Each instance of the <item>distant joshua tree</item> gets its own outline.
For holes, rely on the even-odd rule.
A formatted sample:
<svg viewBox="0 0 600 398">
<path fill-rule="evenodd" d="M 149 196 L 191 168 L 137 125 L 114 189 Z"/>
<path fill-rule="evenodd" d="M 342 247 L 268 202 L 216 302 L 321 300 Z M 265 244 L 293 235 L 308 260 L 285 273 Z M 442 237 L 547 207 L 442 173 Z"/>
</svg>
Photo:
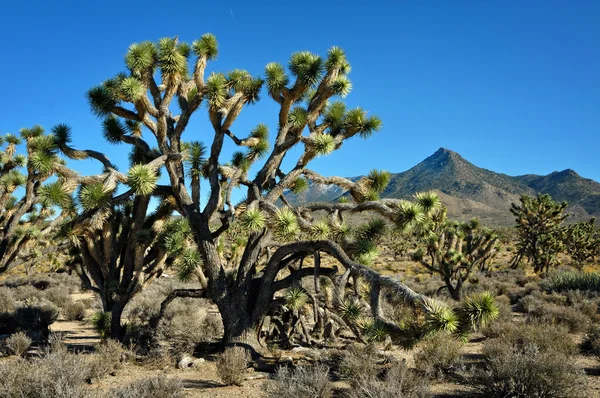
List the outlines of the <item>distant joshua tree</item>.
<svg viewBox="0 0 600 398">
<path fill-rule="evenodd" d="M 564 248 L 562 237 L 563 232 L 562 223 L 568 216 L 564 212 L 568 202 L 557 203 L 547 194 L 539 194 L 535 197 L 530 197 L 526 195 L 521 196 L 519 205 L 513 203 L 510 211 L 516 218 L 516 228 L 518 232 L 517 250 L 512 260 L 512 266 L 516 267 L 524 258 L 533 265 L 535 272 L 547 271 L 558 264 L 558 255 Z"/>
<path fill-rule="evenodd" d="M 59 215 L 55 214 L 54 206 L 58 205 L 51 194 L 56 184 L 47 181 L 54 175 L 60 175 L 67 170 L 59 156 L 52 136 L 45 135 L 42 127 L 22 128 L 18 137 L 9 133 L 0 138 L 0 145 L 5 147 L 0 153 L 0 274 L 19 264 L 30 263 L 43 254 L 56 249 L 51 247 L 42 248 L 39 243 L 54 233 L 56 229 L 69 214 L 69 207 L 65 205 L 65 210 Z M 18 147 L 24 143 L 24 154 L 17 154 Z"/>
</svg>

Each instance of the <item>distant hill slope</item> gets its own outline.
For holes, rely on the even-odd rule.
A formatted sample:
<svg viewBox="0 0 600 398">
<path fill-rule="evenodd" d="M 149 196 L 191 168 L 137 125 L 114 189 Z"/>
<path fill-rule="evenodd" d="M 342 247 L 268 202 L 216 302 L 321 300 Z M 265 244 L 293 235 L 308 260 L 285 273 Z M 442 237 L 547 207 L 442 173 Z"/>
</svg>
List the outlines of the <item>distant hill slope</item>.
<svg viewBox="0 0 600 398">
<path fill-rule="evenodd" d="M 538 193 L 548 193 L 556 200 L 569 202 L 568 212 L 572 214 L 571 220 L 585 219 L 594 216 L 600 217 L 600 183 L 580 176 L 572 170 L 554 172 L 546 176 L 528 175 L 514 177 L 477 167 L 455 152 L 441 148 L 432 155 L 412 168 L 402 173 L 392 174 L 390 183 L 381 196 L 388 198 L 409 198 L 416 192 L 432 190 L 439 192 L 442 200 L 448 208 L 450 218 L 467 219 L 478 217 L 487 225 L 512 225 L 514 219 L 509 211 L 510 204 L 518 201 L 521 194 L 534 195 Z M 288 193 L 287 198 L 293 203 L 304 203 L 316 201 L 335 201 L 346 192 L 337 187 L 312 184 L 308 190 L 298 196 Z"/>
</svg>

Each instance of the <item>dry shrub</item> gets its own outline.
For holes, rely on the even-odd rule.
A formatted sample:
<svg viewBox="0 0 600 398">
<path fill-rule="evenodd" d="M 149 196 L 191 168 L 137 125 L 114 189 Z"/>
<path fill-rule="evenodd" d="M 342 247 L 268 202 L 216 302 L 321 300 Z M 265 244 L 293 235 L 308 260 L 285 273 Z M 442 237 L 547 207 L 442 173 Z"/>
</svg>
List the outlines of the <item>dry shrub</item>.
<svg viewBox="0 0 600 398">
<path fill-rule="evenodd" d="M 70 300 L 67 304 L 62 307 L 62 312 L 66 320 L 73 321 L 83 321 L 86 316 L 86 306 L 82 302 L 78 301 L 74 301 Z"/>
<path fill-rule="evenodd" d="M 111 339 L 106 339 L 106 340 L 95 346 L 95 352 L 90 357 L 90 378 L 95 379 L 100 378 L 112 373 L 121 367 L 121 360 L 123 353 L 123 349 L 120 343 Z"/>
<path fill-rule="evenodd" d="M 350 345 L 343 353 L 338 365 L 338 372 L 340 377 L 348 381 L 352 384 L 360 378 L 364 376 L 369 377 L 376 377 L 380 372 L 380 368 L 377 363 L 378 354 L 375 345 L 369 345 L 365 346 L 361 345 Z"/>
<path fill-rule="evenodd" d="M 441 378 L 458 369 L 460 364 L 461 350 L 464 344 L 454 336 L 449 334 L 440 332 L 428 338 L 419 345 L 419 349 L 415 355 L 415 364 L 417 369 L 424 372 L 428 376 L 436 378 Z"/>
<path fill-rule="evenodd" d="M 576 307 L 567 307 L 550 302 L 545 301 L 544 299 L 552 300 L 556 302 L 561 300 L 567 302 L 565 297 L 558 298 L 556 297 L 539 297 L 531 295 L 527 296 L 520 300 L 517 306 L 520 311 L 528 314 L 531 320 L 536 322 L 540 322 L 552 325 L 563 325 L 569 328 L 570 332 L 581 332 L 587 330 L 590 324 L 590 318 Z"/>
<path fill-rule="evenodd" d="M 386 398 L 425 398 L 430 396 L 428 378 L 420 376 L 411 371 L 404 363 L 394 365 L 383 377 L 366 376 L 360 377 L 353 383 L 353 387 L 345 392 L 343 396 L 346 398 L 363 398 L 367 397 Z"/>
<path fill-rule="evenodd" d="M 85 388 L 84 383 L 88 376 L 88 369 L 84 360 L 80 356 L 61 351 L 49 353 L 42 358 L 30 360 L 20 359 L 13 361 L 6 361 L 0 362 L 0 397 L 11 398 L 87 398 L 91 396 L 89 390 Z"/>
<path fill-rule="evenodd" d="M 7 313 L 12 311 L 15 309 L 16 305 L 15 295 L 11 289 L 2 286 L 0 289 L 0 313 Z"/>
<path fill-rule="evenodd" d="M 113 390 L 108 394 L 108 398 L 183 398 L 184 396 L 183 386 L 180 380 L 176 379 L 158 376 L 152 377 L 137 381 L 127 386 L 118 388 Z"/>
<path fill-rule="evenodd" d="M 21 332 L 16 332 L 18 333 L 13 334 L 4 341 L 7 348 L 10 353 L 17 356 L 21 356 L 28 350 L 32 343 L 32 340 L 25 333 Z"/>
<path fill-rule="evenodd" d="M 476 368 L 474 383 L 483 395 L 492 398 L 508 397 L 523 398 L 527 397 L 554 398 L 568 398 L 581 396 L 581 391 L 585 391 L 585 378 L 583 372 L 573 364 L 573 344 L 570 340 L 565 329 L 528 325 L 515 325 L 506 328 L 504 333 L 485 342 L 483 352 L 486 363 L 486 368 Z M 571 344 L 564 344 L 565 339 Z"/>
<path fill-rule="evenodd" d="M 584 351 L 588 353 L 596 356 L 600 359 L 600 325 L 594 325 L 589 328 L 583 341 L 581 347 Z"/>
<path fill-rule="evenodd" d="M 267 398 L 328 398 L 332 397 L 333 387 L 328 375 L 329 369 L 323 365 L 316 365 L 309 367 L 298 367 L 293 369 L 286 367 L 282 367 L 278 368 L 272 380 L 264 385 Z"/>
<path fill-rule="evenodd" d="M 70 296 L 70 292 L 68 287 L 64 286 L 52 286 L 43 291 L 43 295 L 41 294 L 44 298 L 52 303 L 56 306 L 61 309 L 65 308 L 73 302 Z"/>
<path fill-rule="evenodd" d="M 483 330 L 485 336 L 491 339 L 495 339 L 502 340 L 512 345 L 521 346 L 532 344 L 544 351 L 556 351 L 566 355 L 574 355 L 577 351 L 577 346 L 569 334 L 567 329 L 562 326 L 557 326 L 550 328 L 544 325 L 505 323 L 496 323 Z"/>
<path fill-rule="evenodd" d="M 227 385 L 241 385 L 245 377 L 247 367 L 250 357 L 247 351 L 242 347 L 236 346 L 227 348 L 224 352 L 219 355 L 216 362 L 217 372 L 222 382 Z"/>
</svg>

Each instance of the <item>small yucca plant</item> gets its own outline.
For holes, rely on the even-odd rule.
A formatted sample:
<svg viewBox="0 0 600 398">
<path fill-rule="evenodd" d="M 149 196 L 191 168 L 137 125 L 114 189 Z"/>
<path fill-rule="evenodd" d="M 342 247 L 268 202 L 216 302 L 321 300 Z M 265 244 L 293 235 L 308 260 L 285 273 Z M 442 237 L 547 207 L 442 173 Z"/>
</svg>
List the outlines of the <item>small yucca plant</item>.
<svg viewBox="0 0 600 398">
<path fill-rule="evenodd" d="M 111 312 L 98 311 L 91 316 L 90 321 L 98 334 L 100 335 L 101 339 L 106 339 L 110 333 L 111 325 Z"/>
</svg>

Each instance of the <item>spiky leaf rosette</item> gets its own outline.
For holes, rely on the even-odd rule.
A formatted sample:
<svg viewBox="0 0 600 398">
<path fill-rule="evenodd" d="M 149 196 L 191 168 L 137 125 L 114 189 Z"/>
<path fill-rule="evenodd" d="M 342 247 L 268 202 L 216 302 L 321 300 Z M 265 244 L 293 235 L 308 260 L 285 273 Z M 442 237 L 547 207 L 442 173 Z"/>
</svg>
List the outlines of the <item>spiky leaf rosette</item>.
<svg viewBox="0 0 600 398">
<path fill-rule="evenodd" d="M 335 139 L 331 134 L 315 133 L 313 141 L 313 147 L 315 151 L 318 155 L 325 155 L 329 154 L 335 150 Z"/>
<path fill-rule="evenodd" d="M 402 201 L 399 205 L 397 212 L 396 221 L 396 225 L 399 230 L 404 231 L 409 230 L 415 227 L 421 223 L 425 220 L 425 215 L 420 205 L 416 203 L 406 201 Z"/>
<path fill-rule="evenodd" d="M 435 212 L 441 209 L 442 205 L 441 201 L 436 193 L 432 191 L 426 192 L 419 192 L 414 195 L 415 202 L 420 205 L 426 215 L 430 215 Z"/>
<path fill-rule="evenodd" d="M 283 66 L 283 65 L 273 62 L 266 65 L 265 69 L 266 83 L 269 94 L 272 98 L 278 99 L 280 95 L 283 90 L 289 83 L 289 79 L 287 75 Z"/>
<path fill-rule="evenodd" d="M 343 242 L 347 241 L 351 238 L 352 234 L 352 230 L 345 221 L 337 221 L 337 220 L 331 223 L 331 235 L 333 239 L 337 242 Z"/>
<path fill-rule="evenodd" d="M 372 169 L 367 177 L 369 187 L 373 190 L 378 193 L 382 193 L 389 183 L 391 178 L 391 174 L 389 172 Z"/>
<path fill-rule="evenodd" d="M 186 159 L 189 169 L 188 173 L 192 176 L 202 176 L 202 170 L 205 160 L 206 146 L 201 142 L 197 141 L 193 141 L 186 145 L 188 152 L 188 158 Z"/>
<path fill-rule="evenodd" d="M 370 220 L 365 224 L 357 228 L 355 235 L 358 240 L 362 240 L 372 242 L 377 242 L 381 240 L 386 234 L 388 230 L 388 226 L 385 220 L 381 218 L 375 218 Z"/>
<path fill-rule="evenodd" d="M 155 172 L 148 167 L 141 164 L 137 164 L 130 168 L 128 175 L 128 185 L 134 190 L 136 194 L 146 196 L 152 193 L 156 187 L 156 184 L 158 180 L 158 177 Z"/>
<path fill-rule="evenodd" d="M 298 129 L 302 128 L 306 124 L 307 120 L 307 112 L 304 108 L 299 106 L 295 106 L 290 112 L 288 116 L 288 120 L 293 128 Z"/>
<path fill-rule="evenodd" d="M 240 151 L 237 151 L 232 154 L 232 158 L 231 163 L 234 167 L 238 168 L 244 171 L 246 171 L 250 168 L 251 164 L 250 160 L 248 158 L 244 153 Z"/>
<path fill-rule="evenodd" d="M 61 182 L 57 181 L 43 186 L 38 190 L 38 195 L 40 203 L 45 206 L 57 206 L 61 207 L 69 205 L 71 201 L 71 198 L 69 193 L 65 186 Z"/>
<path fill-rule="evenodd" d="M 328 239 L 330 232 L 330 227 L 328 223 L 325 219 L 321 219 L 310 226 L 309 235 L 311 239 L 316 240 L 323 240 Z"/>
<path fill-rule="evenodd" d="M 385 323 L 379 320 L 368 319 L 360 322 L 360 328 L 362 332 L 367 338 L 369 341 L 373 341 L 380 342 L 385 340 L 388 335 L 388 331 L 386 327 Z"/>
<path fill-rule="evenodd" d="M 484 292 L 473 296 L 466 297 L 461 304 L 460 313 L 474 330 L 477 330 L 485 326 L 490 322 L 498 318 L 499 314 L 499 309 L 494 298 L 490 292 Z"/>
<path fill-rule="evenodd" d="M 128 50 L 125 58 L 125 62 L 128 68 L 135 74 L 140 74 L 144 71 L 153 69 L 156 61 L 156 48 L 152 42 L 147 41 L 140 43 L 133 43 Z"/>
<path fill-rule="evenodd" d="M 360 301 L 353 298 L 348 298 L 339 304 L 338 311 L 339 315 L 347 322 L 351 324 L 356 324 L 359 319 L 363 316 L 364 311 L 364 307 Z"/>
<path fill-rule="evenodd" d="M 175 262 L 177 269 L 177 275 L 178 279 L 184 282 L 190 281 L 195 272 L 197 268 L 202 266 L 203 262 L 199 252 L 194 248 L 185 248 L 182 252 L 177 258 Z"/>
<path fill-rule="evenodd" d="M 295 194 L 299 194 L 305 191 L 309 188 L 309 184 L 307 179 L 302 177 L 298 177 L 294 182 L 290 188 L 290 191 Z"/>
<path fill-rule="evenodd" d="M 285 294 L 285 298 L 286 306 L 291 310 L 299 310 L 303 308 L 306 303 L 308 299 L 308 297 L 304 290 L 298 287 L 291 287 L 286 290 Z"/>
<path fill-rule="evenodd" d="M 215 34 L 207 33 L 202 35 L 200 39 L 193 42 L 192 45 L 192 50 L 196 55 L 200 57 L 204 57 L 208 60 L 214 60 L 218 55 L 218 44 Z"/>
<path fill-rule="evenodd" d="M 298 221 L 295 214 L 288 208 L 280 208 L 275 214 L 273 218 L 273 225 L 275 230 L 275 234 L 280 240 L 284 241 L 288 241 L 292 240 L 296 237 L 299 232 L 299 228 Z"/>
<path fill-rule="evenodd" d="M 264 214 L 260 210 L 256 209 L 250 209 L 243 213 L 240 220 L 242 227 L 250 231 L 255 232 L 260 232 L 266 225 L 266 218 Z"/>
<path fill-rule="evenodd" d="M 293 75 L 297 77 L 298 81 L 302 86 L 309 87 L 316 85 L 321 79 L 324 65 L 322 59 L 318 56 L 307 51 L 292 53 L 289 64 L 289 68 Z"/>
<path fill-rule="evenodd" d="M 206 84 L 206 98 L 210 109 L 214 111 L 218 110 L 224 106 L 227 99 L 228 89 L 228 83 L 226 77 L 222 74 L 213 73 L 208 77 Z"/>
<path fill-rule="evenodd" d="M 79 193 L 79 201 L 83 208 L 87 210 L 104 207 L 109 204 L 112 194 L 112 192 L 106 189 L 102 183 L 93 183 L 81 187 Z"/>
<path fill-rule="evenodd" d="M 425 304 L 427 308 L 426 315 L 426 325 L 429 332 L 434 332 L 443 331 L 449 333 L 453 333 L 459 330 L 460 321 L 458 316 L 450 307 L 443 303 L 438 301 L 431 301 Z"/>
<path fill-rule="evenodd" d="M 158 53 L 157 57 L 162 74 L 164 83 L 169 81 L 173 82 L 173 79 L 187 75 L 187 61 L 185 55 L 180 52 L 177 47 L 177 42 L 174 38 L 161 38 L 158 43 Z"/>
<path fill-rule="evenodd" d="M 377 245 L 373 242 L 365 240 L 359 240 L 353 244 L 352 250 L 354 253 L 353 258 L 354 256 L 355 261 L 367 266 L 371 266 L 378 257 Z"/>
</svg>

